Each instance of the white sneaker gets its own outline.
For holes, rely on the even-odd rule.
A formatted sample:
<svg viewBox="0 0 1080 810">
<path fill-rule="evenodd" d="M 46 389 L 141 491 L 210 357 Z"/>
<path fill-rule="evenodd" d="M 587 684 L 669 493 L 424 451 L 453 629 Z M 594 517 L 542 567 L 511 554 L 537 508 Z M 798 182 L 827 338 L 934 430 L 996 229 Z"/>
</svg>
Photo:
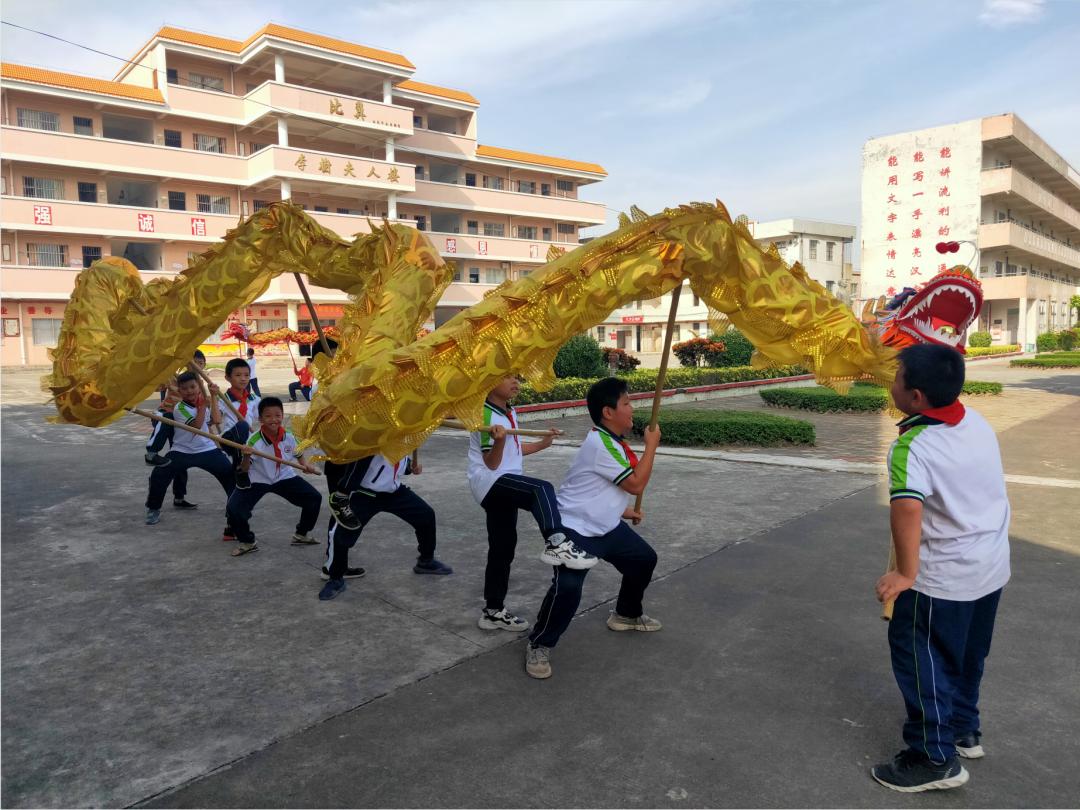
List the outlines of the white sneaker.
<svg viewBox="0 0 1080 810">
<path fill-rule="evenodd" d="M 541 561 L 554 566 L 562 565 L 571 569 L 585 570 L 593 567 L 599 561 L 597 557 L 586 552 L 577 546 L 562 533 L 555 533 L 550 536 L 545 543 L 545 547 L 540 557 Z"/>
<path fill-rule="evenodd" d="M 531 677 L 538 679 L 546 679 L 551 677 L 552 671 L 549 658 L 550 652 L 549 648 L 541 646 L 534 647 L 531 643 L 526 645 L 525 654 L 525 667 L 527 674 Z"/>
<path fill-rule="evenodd" d="M 486 630 L 505 630 L 517 632 L 527 630 L 530 626 L 529 622 L 516 616 L 505 609 L 493 610 L 485 608 L 478 621 L 478 628 Z"/>
</svg>

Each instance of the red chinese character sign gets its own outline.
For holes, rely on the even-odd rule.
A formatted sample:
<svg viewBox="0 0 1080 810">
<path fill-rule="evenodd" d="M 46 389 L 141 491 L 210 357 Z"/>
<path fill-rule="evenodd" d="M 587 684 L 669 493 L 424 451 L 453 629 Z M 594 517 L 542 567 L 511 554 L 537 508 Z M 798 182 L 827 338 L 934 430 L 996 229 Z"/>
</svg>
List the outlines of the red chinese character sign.
<svg viewBox="0 0 1080 810">
<path fill-rule="evenodd" d="M 488 242 L 485 240 L 478 240 L 478 247 L 477 251 L 479 255 L 487 255 L 488 251 Z"/>
<path fill-rule="evenodd" d="M 33 205 L 33 225 L 54 225 L 51 205 Z"/>
<path fill-rule="evenodd" d="M 861 256 L 862 294 L 871 299 L 906 286 L 917 287 L 935 275 L 941 262 L 934 245 L 943 238 L 973 242 L 977 240 L 980 203 L 979 186 L 981 171 L 981 120 L 872 139 L 864 145 L 862 183 Z"/>
<path fill-rule="evenodd" d="M 448 253 L 457 253 L 457 242 L 456 238 L 451 238 L 447 237 L 445 241 L 445 251 Z"/>
<path fill-rule="evenodd" d="M 207 236 L 206 225 L 206 219 L 199 217 L 191 217 L 191 235 L 196 236 Z"/>
<path fill-rule="evenodd" d="M 141 232 L 151 233 L 155 231 L 154 214 L 137 214 L 138 231 Z"/>
</svg>

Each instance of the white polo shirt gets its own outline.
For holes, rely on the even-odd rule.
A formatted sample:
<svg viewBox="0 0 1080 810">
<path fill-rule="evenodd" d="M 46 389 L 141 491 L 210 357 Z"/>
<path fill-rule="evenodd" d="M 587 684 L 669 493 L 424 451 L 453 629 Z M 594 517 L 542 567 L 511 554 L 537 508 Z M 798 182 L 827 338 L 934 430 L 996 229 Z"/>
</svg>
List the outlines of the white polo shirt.
<svg viewBox="0 0 1080 810">
<path fill-rule="evenodd" d="M 298 442 L 291 432 L 282 427 L 277 444 L 263 436 L 261 430 L 251 435 L 246 445 L 284 460 L 295 461 L 299 457 L 296 451 Z M 295 468 L 257 456 L 252 456 L 249 476 L 252 483 L 273 484 L 297 476 L 298 472 Z"/>
<path fill-rule="evenodd" d="M 177 428 L 173 431 L 172 450 L 183 453 L 195 454 L 218 449 L 218 444 L 208 438 Z M 206 406 L 202 423 L 196 425 L 197 407 L 181 400 L 175 407 L 171 418 L 207 432 L 210 419 L 210 405 Z"/>
<path fill-rule="evenodd" d="M 1010 578 L 1010 552 L 1008 538 L 1010 513 L 998 441 L 992 428 L 980 414 L 967 407 L 954 425 L 918 413 L 900 423 L 905 430 L 889 450 L 890 499 L 913 498 L 923 502 L 919 571 L 913 589 L 934 598 L 961 601 L 974 601 L 1003 587 Z"/>
<path fill-rule="evenodd" d="M 253 379 L 257 378 L 257 361 L 255 357 L 246 358 L 245 362 L 247 363 L 250 370 L 250 375 L 249 379 Z"/>
<path fill-rule="evenodd" d="M 507 436 L 504 444 L 501 461 L 496 469 L 492 470 L 487 467 L 484 456 L 492 450 L 494 442 L 489 432 L 474 432 L 470 434 L 468 460 L 468 481 L 472 492 L 478 504 L 482 502 L 498 478 L 507 473 L 523 475 L 523 455 L 519 436 Z M 484 402 L 484 425 L 489 426 L 500 425 L 509 429 L 517 428 L 516 412 L 512 406 L 504 410 L 489 402 Z"/>
<path fill-rule="evenodd" d="M 259 422 L 258 413 L 258 405 L 260 398 L 251 392 L 250 388 L 246 389 L 246 400 L 242 397 L 237 398 L 231 388 L 225 390 L 225 395 L 237 410 L 244 414 L 250 429 L 254 431 Z M 238 421 L 236 417 L 228 407 L 219 402 L 219 409 L 222 419 L 220 432 L 224 433 L 232 428 Z"/>
<path fill-rule="evenodd" d="M 408 464 L 408 458 L 402 459 L 395 464 L 388 461 L 384 456 L 376 454 L 359 460 L 348 485 L 349 491 L 359 491 L 372 497 L 377 493 L 394 493 L 401 485 L 401 476 L 405 474 Z M 355 478 L 359 473 L 360 479 Z"/>
<path fill-rule="evenodd" d="M 584 536 L 597 537 L 612 531 L 619 523 L 630 501 L 630 495 L 618 486 L 634 471 L 636 459 L 621 438 L 600 427 L 594 427 L 586 437 L 557 493 L 558 504 L 563 524 Z"/>
</svg>

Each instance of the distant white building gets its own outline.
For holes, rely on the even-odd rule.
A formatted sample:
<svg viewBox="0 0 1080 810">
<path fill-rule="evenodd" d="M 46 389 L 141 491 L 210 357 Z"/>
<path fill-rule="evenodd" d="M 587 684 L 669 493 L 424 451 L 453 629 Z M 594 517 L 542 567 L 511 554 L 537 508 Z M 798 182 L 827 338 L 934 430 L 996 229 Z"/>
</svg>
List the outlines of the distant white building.
<svg viewBox="0 0 1080 810">
<path fill-rule="evenodd" d="M 976 329 L 990 332 L 996 344 L 1018 343 L 1033 350 L 1037 334 L 1070 326 L 1069 298 L 1080 290 L 1080 173 L 1013 113 L 871 139 L 864 145 L 862 178 L 861 269 L 863 293 L 867 299 L 921 284 L 946 267 L 975 261 L 975 247 L 962 244 L 959 253 L 939 255 L 935 244 L 945 241 L 968 241 L 979 248 L 978 271 L 985 298 Z"/>
</svg>

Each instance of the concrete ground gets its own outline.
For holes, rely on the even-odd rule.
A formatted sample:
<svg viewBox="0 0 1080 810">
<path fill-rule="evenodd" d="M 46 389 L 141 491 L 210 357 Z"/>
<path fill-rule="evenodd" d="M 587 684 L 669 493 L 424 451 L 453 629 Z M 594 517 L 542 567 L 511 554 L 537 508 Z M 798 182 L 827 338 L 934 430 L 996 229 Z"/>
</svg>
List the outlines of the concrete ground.
<svg viewBox="0 0 1080 810">
<path fill-rule="evenodd" d="M 1080 441 L 1080 375 L 1049 372 L 1027 377 L 1002 365 L 999 370 L 1018 409 L 1012 424 L 998 427 L 1007 470 L 1031 481 L 1011 485 L 1014 578 L 1005 595 L 983 695 L 987 759 L 971 764 L 972 782 L 960 790 L 912 799 L 875 786 L 865 769 L 900 748 L 901 706 L 872 589 L 887 557 L 887 511 L 880 477 L 759 462 L 663 456 L 646 499 L 645 533 L 661 558 L 647 597 L 648 611 L 666 623 L 660 634 L 614 634 L 603 627 L 618 578 L 605 564 L 590 574 L 579 616 L 553 655 L 554 678 L 537 683 L 522 673 L 522 641 L 476 629 L 485 549 L 483 516 L 464 486 L 464 436 L 435 435 L 424 448 L 425 472 L 412 483 L 439 515 L 439 556 L 456 569 L 448 578 L 412 574 L 413 540 L 392 517 L 374 520 L 353 555 L 369 572 L 332 603 L 317 602 L 322 549 L 288 547 L 295 511 L 282 501 L 265 500 L 254 517 L 262 551 L 236 560 L 220 540 L 222 494 L 210 477 L 193 473 L 190 497 L 202 505 L 193 516 L 166 509 L 158 527 L 142 525 L 146 473 L 139 454 L 146 423 L 131 417 L 99 430 L 45 424 L 43 406 L 6 404 L 32 395 L 5 374 L 2 419 L 2 791 L 7 806 L 153 805 L 158 806 L 1063 806 L 1080 796 L 1076 726 L 1080 719 L 1079 539 L 1075 531 Z M 508 605 L 531 620 L 549 579 L 531 519 L 524 515 Z M 527 460 L 530 473 L 558 481 L 574 448 L 557 446 Z M 982 364 L 972 377 L 993 379 Z"/>
</svg>

